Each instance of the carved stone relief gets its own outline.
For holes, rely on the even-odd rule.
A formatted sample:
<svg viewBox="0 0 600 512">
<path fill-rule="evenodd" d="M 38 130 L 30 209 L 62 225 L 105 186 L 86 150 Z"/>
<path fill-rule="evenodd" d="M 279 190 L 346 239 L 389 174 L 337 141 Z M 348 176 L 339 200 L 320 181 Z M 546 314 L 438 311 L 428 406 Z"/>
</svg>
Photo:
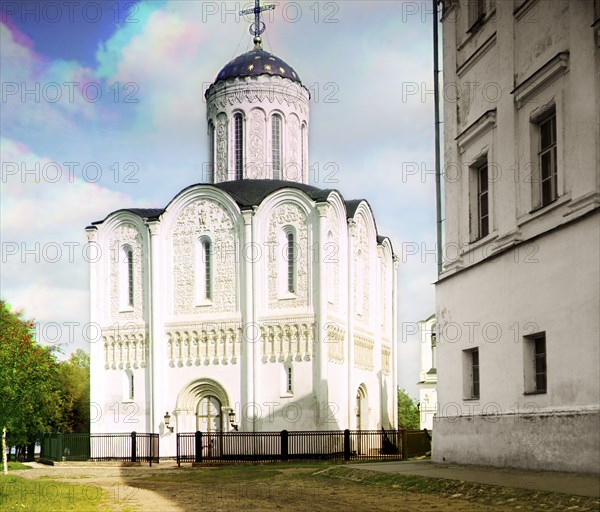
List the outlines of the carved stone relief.
<svg viewBox="0 0 600 512">
<path fill-rule="evenodd" d="M 201 312 L 235 312 L 237 307 L 236 294 L 237 286 L 236 282 L 237 276 L 235 232 L 233 220 L 227 211 L 215 201 L 202 199 L 191 204 L 181 211 L 174 227 L 172 236 L 173 264 L 173 285 L 172 294 L 175 315 L 192 315 Z M 212 245 L 211 262 L 213 290 L 211 303 L 198 307 L 196 303 L 195 290 L 196 273 L 201 262 L 197 253 L 198 241 L 204 235 L 209 236 Z"/>
<path fill-rule="evenodd" d="M 174 367 L 209 365 L 225 365 L 237 363 L 240 351 L 240 344 L 243 339 L 242 325 L 237 322 L 229 322 L 212 325 L 211 323 L 201 325 L 167 329 L 167 337 L 169 366 Z"/>
<path fill-rule="evenodd" d="M 222 113 L 217 116 L 216 133 L 216 182 L 226 181 L 228 177 L 228 139 L 227 118 L 225 114 Z"/>
<path fill-rule="evenodd" d="M 270 309 L 288 309 L 308 306 L 308 273 L 309 255 L 307 218 L 299 206 L 291 203 L 286 203 L 279 206 L 273 211 L 269 225 L 267 241 L 269 247 L 268 254 L 268 296 Z M 285 226 L 294 226 L 296 233 L 295 247 L 296 251 L 296 289 L 294 295 L 281 300 L 279 282 L 282 276 L 278 276 L 278 272 L 287 272 L 286 247 L 281 244 L 281 234 Z"/>
<path fill-rule="evenodd" d="M 249 117 L 248 142 L 248 152 L 247 175 L 248 179 L 266 179 L 270 177 L 266 175 L 267 168 L 265 156 L 265 146 L 266 120 L 264 112 L 259 109 L 253 109 Z"/>
<path fill-rule="evenodd" d="M 111 321 L 142 322 L 144 317 L 143 291 L 145 267 L 142 262 L 145 256 L 143 249 L 142 237 L 137 227 L 130 223 L 125 223 L 116 228 L 111 235 L 109 244 L 110 256 L 110 305 Z M 120 288 L 122 284 L 120 273 L 126 271 L 123 248 L 126 245 L 130 246 L 133 252 L 133 308 L 123 308 L 121 297 L 124 292 Z"/>
</svg>

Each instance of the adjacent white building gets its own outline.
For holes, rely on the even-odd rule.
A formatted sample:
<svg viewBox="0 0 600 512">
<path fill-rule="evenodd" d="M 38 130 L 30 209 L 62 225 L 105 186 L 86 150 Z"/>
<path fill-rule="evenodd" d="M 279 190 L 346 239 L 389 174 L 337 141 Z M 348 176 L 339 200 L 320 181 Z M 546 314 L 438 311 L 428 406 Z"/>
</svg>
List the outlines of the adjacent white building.
<svg viewBox="0 0 600 512">
<path fill-rule="evenodd" d="M 419 393 L 420 428 L 425 429 L 432 430 L 435 424 L 434 417 L 437 412 L 438 401 L 437 398 L 437 365 L 436 361 L 437 339 L 435 314 L 432 314 L 429 318 L 418 322 L 420 346 L 420 365 L 419 380 L 417 384 Z"/>
<path fill-rule="evenodd" d="M 445 169 L 445 264 L 437 284 L 437 359 L 439 411 L 435 427 L 433 458 L 437 462 L 483 464 L 541 469 L 600 472 L 600 313 L 600 2 L 596 0 L 447 0 L 443 2 Z"/>
<path fill-rule="evenodd" d="M 378 235 L 372 211 L 366 200 L 345 200 L 337 190 L 322 190 L 308 184 L 309 93 L 292 67 L 261 48 L 259 38 L 254 49 L 234 59 L 222 69 L 206 94 L 210 162 L 205 167 L 205 183 L 192 185 L 178 193 L 163 209 L 121 209 L 86 228 L 90 240 L 98 244 L 103 258 L 91 264 L 91 320 L 102 326 L 101 342 L 91 345 L 91 375 L 92 428 L 93 432 L 160 432 L 162 456 L 174 455 L 176 432 L 211 431 L 256 431 L 396 428 L 397 424 L 396 383 L 396 261 L 389 238 Z M 165 417 L 168 413 L 173 432 L 166 428 Z"/>
</svg>

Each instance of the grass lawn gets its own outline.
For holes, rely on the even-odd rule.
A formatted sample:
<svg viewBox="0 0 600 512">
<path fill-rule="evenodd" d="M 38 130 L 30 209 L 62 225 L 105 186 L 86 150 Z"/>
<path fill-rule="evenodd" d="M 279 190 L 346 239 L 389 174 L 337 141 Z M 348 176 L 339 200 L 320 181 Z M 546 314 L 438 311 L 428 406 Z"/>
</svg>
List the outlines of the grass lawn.
<svg viewBox="0 0 600 512">
<path fill-rule="evenodd" d="M 69 511 L 78 512 L 95 512 L 100 510 L 100 504 L 108 498 L 108 494 L 103 490 L 95 486 L 74 484 L 50 481 L 42 481 L 26 479 L 13 474 L 0 475 L 0 510 L 4 512 L 23 511 L 32 512 Z"/>
<path fill-rule="evenodd" d="M 9 461 L 8 464 L 8 469 L 9 471 L 20 470 L 28 470 L 32 469 L 31 467 L 25 464 L 23 464 L 19 462 L 13 462 Z M 0 462 L 0 471 L 2 470 L 2 466 Z"/>
</svg>

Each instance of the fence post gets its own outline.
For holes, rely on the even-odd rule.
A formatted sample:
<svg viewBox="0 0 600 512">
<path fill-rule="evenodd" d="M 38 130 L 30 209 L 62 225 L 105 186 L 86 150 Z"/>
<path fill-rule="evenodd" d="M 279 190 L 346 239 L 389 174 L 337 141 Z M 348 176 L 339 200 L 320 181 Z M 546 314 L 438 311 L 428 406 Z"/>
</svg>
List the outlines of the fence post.
<svg viewBox="0 0 600 512">
<path fill-rule="evenodd" d="M 195 436 L 195 457 L 194 462 L 198 463 L 202 462 L 202 435 L 201 431 L 196 431 Z"/>
<path fill-rule="evenodd" d="M 407 430 L 402 428 L 401 433 L 402 455 L 401 459 L 403 460 L 407 460 L 408 458 L 408 439 Z"/>
<path fill-rule="evenodd" d="M 287 461 L 288 459 L 288 436 L 289 434 L 287 430 L 283 430 L 282 432 L 281 430 L 281 456 L 283 461 Z"/>
<path fill-rule="evenodd" d="M 181 460 L 180 459 L 180 433 L 177 433 L 176 436 L 176 458 L 178 467 L 180 467 Z"/>
<path fill-rule="evenodd" d="M 58 433 L 57 436 L 57 444 L 58 452 L 56 458 L 57 461 L 63 461 L 63 455 L 64 457 L 63 448 L 63 440 L 62 433 Z M 15 453 L 15 458 L 16 456 L 16 451 Z"/>
<path fill-rule="evenodd" d="M 350 458 L 350 430 L 345 428 L 344 433 L 344 460 L 349 462 Z"/>
<path fill-rule="evenodd" d="M 131 434 L 131 462 L 137 462 L 137 448 L 136 433 L 134 430 Z"/>
<path fill-rule="evenodd" d="M 148 449 L 150 459 L 149 462 L 149 466 L 152 466 L 153 452 L 153 435 L 151 432 L 149 435 L 148 433 L 149 447 L 149 451 Z"/>
</svg>

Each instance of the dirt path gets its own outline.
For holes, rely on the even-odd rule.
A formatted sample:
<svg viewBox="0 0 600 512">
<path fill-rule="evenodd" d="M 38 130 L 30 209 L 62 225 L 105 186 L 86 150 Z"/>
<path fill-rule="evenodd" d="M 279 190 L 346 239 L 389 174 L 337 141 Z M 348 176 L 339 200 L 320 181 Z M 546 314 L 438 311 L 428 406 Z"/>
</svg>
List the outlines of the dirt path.
<svg viewBox="0 0 600 512">
<path fill-rule="evenodd" d="M 54 480 L 87 486 L 97 486 L 109 492 L 110 499 L 102 503 L 102 510 L 114 512 L 122 511 L 163 512 L 195 511 L 228 512 L 235 510 L 316 512 L 346 511 L 435 512 L 459 512 L 502 511 L 515 510 L 514 506 L 483 505 L 457 497 L 444 497 L 433 494 L 422 494 L 401 492 L 392 488 L 388 490 L 372 486 L 361 485 L 351 479 L 335 478 L 318 478 L 313 475 L 323 470 L 309 467 L 291 467 L 264 471 L 246 480 L 243 468 L 236 468 L 237 473 L 228 472 L 223 468 L 178 468 L 173 464 L 161 462 L 160 466 L 119 467 L 59 465 L 53 467 L 32 463 L 33 470 L 18 472 L 19 477 L 40 480 L 43 486 L 45 480 Z M 88 487 L 89 495 L 95 496 L 93 489 Z"/>
</svg>

